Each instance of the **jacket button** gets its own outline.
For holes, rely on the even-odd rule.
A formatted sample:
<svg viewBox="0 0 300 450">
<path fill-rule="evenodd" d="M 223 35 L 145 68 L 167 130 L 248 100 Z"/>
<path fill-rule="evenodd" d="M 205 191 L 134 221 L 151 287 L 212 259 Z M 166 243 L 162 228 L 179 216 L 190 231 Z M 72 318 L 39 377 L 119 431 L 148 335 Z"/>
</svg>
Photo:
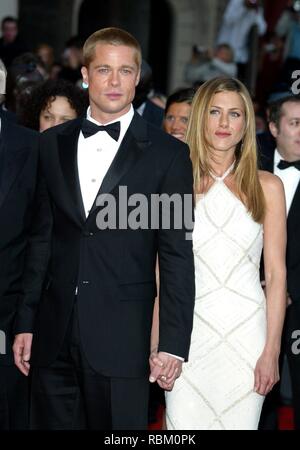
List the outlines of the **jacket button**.
<svg viewBox="0 0 300 450">
<path fill-rule="evenodd" d="M 87 231 L 83 231 L 83 236 L 88 237 L 90 237 L 94 235 L 94 233 L 92 232 Z"/>
</svg>

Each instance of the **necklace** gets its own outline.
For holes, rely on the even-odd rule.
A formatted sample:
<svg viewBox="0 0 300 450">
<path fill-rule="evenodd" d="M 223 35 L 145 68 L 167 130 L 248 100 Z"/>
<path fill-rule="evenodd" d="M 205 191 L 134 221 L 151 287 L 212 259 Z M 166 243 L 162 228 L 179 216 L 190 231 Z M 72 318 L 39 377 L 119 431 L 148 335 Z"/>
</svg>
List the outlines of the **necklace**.
<svg viewBox="0 0 300 450">
<path fill-rule="evenodd" d="M 233 169 L 235 164 L 235 159 L 232 164 L 230 166 L 224 173 L 222 176 L 217 176 L 210 171 L 209 173 L 212 178 L 216 181 L 222 181 L 230 174 Z"/>
</svg>

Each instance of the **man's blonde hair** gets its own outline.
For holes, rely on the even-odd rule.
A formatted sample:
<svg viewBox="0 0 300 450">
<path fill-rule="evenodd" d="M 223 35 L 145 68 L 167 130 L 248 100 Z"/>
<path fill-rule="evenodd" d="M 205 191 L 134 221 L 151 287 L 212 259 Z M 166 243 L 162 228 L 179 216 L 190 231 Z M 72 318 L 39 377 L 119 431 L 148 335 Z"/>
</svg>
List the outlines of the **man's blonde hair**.
<svg viewBox="0 0 300 450">
<path fill-rule="evenodd" d="M 118 46 L 122 45 L 130 47 L 134 49 L 136 54 L 135 61 L 139 69 L 141 68 L 142 54 L 140 45 L 138 42 L 132 35 L 125 30 L 113 27 L 101 29 L 92 34 L 86 41 L 83 47 L 83 62 L 84 66 L 88 67 L 94 57 L 95 49 L 96 45 L 100 43 L 108 44 Z"/>
</svg>

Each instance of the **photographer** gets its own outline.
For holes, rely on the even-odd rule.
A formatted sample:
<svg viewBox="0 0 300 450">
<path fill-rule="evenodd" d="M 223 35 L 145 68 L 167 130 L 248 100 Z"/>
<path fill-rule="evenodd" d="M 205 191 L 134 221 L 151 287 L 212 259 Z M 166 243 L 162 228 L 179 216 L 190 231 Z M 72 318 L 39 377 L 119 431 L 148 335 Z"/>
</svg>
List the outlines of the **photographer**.
<svg viewBox="0 0 300 450">
<path fill-rule="evenodd" d="M 214 49 L 213 55 L 209 56 L 209 51 L 205 54 L 208 56 L 204 62 L 193 63 L 192 61 L 185 66 L 184 75 L 185 81 L 192 85 L 198 82 L 204 82 L 218 76 L 225 76 L 236 77 L 237 73 L 237 67 L 234 61 L 234 57 L 233 52 L 231 48 L 228 44 L 220 44 Z"/>
<path fill-rule="evenodd" d="M 278 37 L 281 38 L 284 44 L 284 61 L 283 73 L 282 77 L 285 82 L 290 83 L 292 74 L 294 70 L 298 70 L 300 66 L 300 6 L 298 1 L 294 1 L 292 5 L 285 10 L 281 16 L 276 26 L 275 30 Z"/>
<path fill-rule="evenodd" d="M 225 43 L 229 44 L 233 49 L 235 57 L 235 61 L 238 66 L 238 75 L 240 79 L 244 80 L 246 66 L 249 60 L 249 45 L 248 47 L 249 34 L 252 27 L 256 25 L 258 30 L 258 34 L 261 36 L 265 33 L 267 26 L 264 18 L 263 9 L 257 0 L 229 0 L 223 18 L 220 31 L 217 40 L 217 44 Z"/>
</svg>

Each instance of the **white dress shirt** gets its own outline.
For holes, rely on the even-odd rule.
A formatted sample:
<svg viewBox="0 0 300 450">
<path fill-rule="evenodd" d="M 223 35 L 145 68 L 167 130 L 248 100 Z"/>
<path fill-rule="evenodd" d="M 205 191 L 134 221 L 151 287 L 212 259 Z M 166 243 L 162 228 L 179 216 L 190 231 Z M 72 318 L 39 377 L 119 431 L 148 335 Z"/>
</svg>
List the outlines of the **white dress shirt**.
<svg viewBox="0 0 300 450">
<path fill-rule="evenodd" d="M 132 104 L 130 109 L 126 114 L 108 123 L 120 122 L 120 134 L 117 142 L 105 131 L 100 131 L 85 139 L 81 130 L 79 135 L 77 158 L 79 179 L 83 203 L 86 216 L 88 216 L 98 192 L 104 178 L 116 154 L 134 115 Z M 98 125 L 103 125 L 91 117 L 90 106 L 87 111 L 87 119 Z"/>
<path fill-rule="evenodd" d="M 259 35 L 261 36 L 265 33 L 267 26 L 263 13 L 263 9 L 261 7 L 257 10 L 245 7 L 244 0 L 229 0 L 223 18 L 220 31 L 218 36 L 217 43 L 222 44 L 226 43 L 230 45 L 234 51 L 234 60 L 238 63 L 247 63 L 249 58 L 249 50 L 248 45 L 249 33 L 253 25 L 257 25 Z"/>
<path fill-rule="evenodd" d="M 281 159 L 284 159 L 280 154 L 277 149 L 275 149 L 274 158 L 274 168 L 273 172 L 282 180 L 284 186 L 286 205 L 287 215 L 291 205 L 298 185 L 300 180 L 300 171 L 296 168 L 292 166 L 283 170 L 278 168 L 277 166 Z"/>
</svg>

